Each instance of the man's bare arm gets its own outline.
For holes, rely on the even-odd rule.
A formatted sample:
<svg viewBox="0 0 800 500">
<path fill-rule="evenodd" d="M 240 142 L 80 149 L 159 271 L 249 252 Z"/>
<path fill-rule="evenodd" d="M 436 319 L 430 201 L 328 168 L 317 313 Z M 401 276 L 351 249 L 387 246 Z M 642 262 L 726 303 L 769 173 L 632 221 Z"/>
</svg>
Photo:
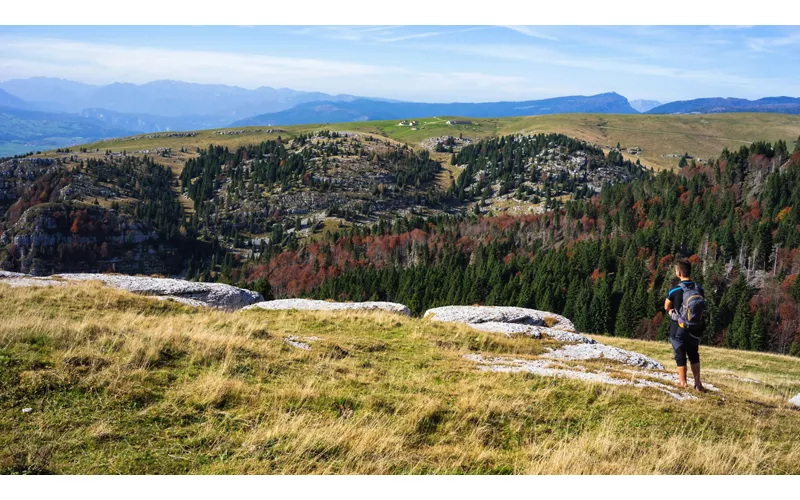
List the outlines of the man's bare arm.
<svg viewBox="0 0 800 500">
<path fill-rule="evenodd" d="M 669 311 L 673 309 L 672 302 L 668 297 L 665 301 L 664 306 L 665 311 L 669 312 Z"/>
</svg>

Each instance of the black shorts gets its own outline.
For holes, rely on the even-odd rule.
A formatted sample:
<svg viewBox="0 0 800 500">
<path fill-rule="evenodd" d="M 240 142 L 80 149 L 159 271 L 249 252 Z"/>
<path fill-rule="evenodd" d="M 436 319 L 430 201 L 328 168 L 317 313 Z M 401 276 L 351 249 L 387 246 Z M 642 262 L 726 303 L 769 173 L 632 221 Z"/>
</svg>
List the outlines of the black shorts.
<svg viewBox="0 0 800 500">
<path fill-rule="evenodd" d="M 686 366 L 687 362 L 687 357 L 691 364 L 699 363 L 699 341 L 700 332 L 690 332 L 679 327 L 677 322 L 672 321 L 670 325 L 669 334 L 670 341 L 673 348 L 675 361 L 679 367 Z"/>
</svg>

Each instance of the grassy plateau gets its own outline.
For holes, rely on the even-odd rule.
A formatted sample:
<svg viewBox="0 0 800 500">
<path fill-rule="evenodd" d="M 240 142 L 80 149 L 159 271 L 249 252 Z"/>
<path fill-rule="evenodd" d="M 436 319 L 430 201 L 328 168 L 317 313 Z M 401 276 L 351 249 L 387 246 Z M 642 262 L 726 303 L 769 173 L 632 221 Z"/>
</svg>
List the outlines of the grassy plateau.
<svg viewBox="0 0 800 500">
<path fill-rule="evenodd" d="M 462 355 L 470 353 L 524 357 L 541 353 L 548 341 L 481 332 L 464 327 L 381 313 L 335 313 L 205 310 L 139 296 L 89 283 L 65 288 L 0 288 L 0 473 L 125 474 L 243 473 L 476 474 L 491 473 L 800 474 L 800 413 L 785 402 L 800 390 L 800 359 L 701 347 L 705 375 L 721 392 L 703 394 L 695 401 L 677 401 L 658 391 L 528 375 L 482 372 Z M 667 343 L 603 338 L 604 342 L 653 356 L 671 368 L 671 350 Z M 297 349 L 284 342 L 285 336 L 310 337 L 311 350 Z"/>
<path fill-rule="evenodd" d="M 561 133 L 603 146 L 614 146 L 618 143 L 624 148 L 641 147 L 641 154 L 629 158 L 639 158 L 643 164 L 657 169 L 677 167 L 678 158 L 666 156 L 688 154 L 705 159 L 716 157 L 725 147 L 734 148 L 760 140 L 774 141 L 782 139 L 792 144 L 800 134 L 800 115 L 787 115 L 767 113 L 722 113 L 702 115 L 647 115 L 569 114 L 498 118 L 471 118 L 472 124 L 451 126 L 445 122 L 452 117 L 421 118 L 417 127 L 400 126 L 397 120 L 271 127 L 266 126 L 197 131 L 196 135 L 188 137 L 157 137 L 135 136 L 103 141 L 85 145 L 90 151 L 94 149 L 131 152 L 171 146 L 174 157 L 158 160 L 173 166 L 178 171 L 198 147 L 206 147 L 212 143 L 233 148 L 275 138 L 280 134 L 284 137 L 324 129 L 372 134 L 388 138 L 417 147 L 426 138 L 460 134 L 473 139 L 517 133 Z M 245 131 L 237 134 L 219 134 L 226 130 Z M 181 147 L 188 148 L 189 154 L 178 153 Z"/>
</svg>

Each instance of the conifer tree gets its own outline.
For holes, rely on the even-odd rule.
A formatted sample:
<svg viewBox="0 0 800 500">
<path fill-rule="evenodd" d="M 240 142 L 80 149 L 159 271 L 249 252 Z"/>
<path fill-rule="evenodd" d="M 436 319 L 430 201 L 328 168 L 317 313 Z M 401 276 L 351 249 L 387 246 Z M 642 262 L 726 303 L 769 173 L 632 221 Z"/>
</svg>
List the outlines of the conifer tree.
<svg viewBox="0 0 800 500">
<path fill-rule="evenodd" d="M 753 318 L 750 336 L 750 350 L 763 351 L 765 347 L 765 342 L 767 334 L 765 319 L 761 309 L 758 309 Z"/>
<path fill-rule="evenodd" d="M 627 337 L 633 337 L 634 329 L 633 299 L 630 290 L 627 290 L 623 295 L 617 314 L 614 333 L 616 336 Z"/>
<path fill-rule="evenodd" d="M 595 333 L 612 333 L 611 301 L 611 293 L 609 289 L 607 281 L 604 277 L 595 285 L 589 313 L 589 331 Z"/>
<path fill-rule="evenodd" d="M 749 302 L 746 295 L 742 295 L 736 308 L 733 321 L 728 331 L 730 338 L 729 346 L 740 349 L 750 349 L 751 321 L 751 316 Z"/>
</svg>

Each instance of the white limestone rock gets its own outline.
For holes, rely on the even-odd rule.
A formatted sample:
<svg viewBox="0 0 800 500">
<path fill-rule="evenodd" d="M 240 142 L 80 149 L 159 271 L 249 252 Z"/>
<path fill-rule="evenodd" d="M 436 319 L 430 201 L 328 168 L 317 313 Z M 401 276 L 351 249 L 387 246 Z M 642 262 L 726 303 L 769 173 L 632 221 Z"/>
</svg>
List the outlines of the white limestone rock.
<svg viewBox="0 0 800 500">
<path fill-rule="evenodd" d="M 788 401 L 790 405 L 792 405 L 798 408 L 800 408 L 800 393 L 793 398 Z"/>
<path fill-rule="evenodd" d="M 536 338 L 541 338 L 540 328 L 535 326 L 522 324 L 497 322 L 492 321 L 490 322 L 478 323 L 470 324 L 471 327 L 478 330 L 490 332 L 501 333 L 509 337 L 520 336 L 528 336 Z"/>
<path fill-rule="evenodd" d="M 636 372 L 639 378 L 635 376 L 623 378 L 618 378 L 607 372 L 599 371 L 591 371 L 581 366 L 569 366 L 559 362 L 542 359 L 531 360 L 497 357 L 485 357 L 480 354 L 465 354 L 464 358 L 477 363 L 479 370 L 484 371 L 508 373 L 514 373 L 525 372 L 548 377 L 565 378 L 620 386 L 627 385 L 636 387 L 657 389 L 680 401 L 686 400 L 697 399 L 697 397 L 687 392 L 683 392 L 676 387 L 647 379 L 653 374 L 649 372 Z"/>
<path fill-rule="evenodd" d="M 309 343 L 319 339 L 316 337 L 306 337 L 288 336 L 283 339 L 284 342 L 293 347 L 303 350 L 310 351 L 312 346 Z"/>
<path fill-rule="evenodd" d="M 282 299 L 278 300 L 266 301 L 256 303 L 243 308 L 243 310 L 252 310 L 256 309 L 273 310 L 299 310 L 322 311 L 342 311 L 346 310 L 365 311 L 384 311 L 409 316 L 411 314 L 409 308 L 402 304 L 387 302 L 330 302 L 321 300 L 303 299 Z"/>
<path fill-rule="evenodd" d="M 225 284 L 193 282 L 179 279 L 146 277 L 95 273 L 72 273 L 55 275 L 48 277 L 37 277 L 3 272 L 0 276 L 0 283 L 7 283 L 12 286 L 63 286 L 70 282 L 99 281 L 106 285 L 143 295 L 166 299 L 170 298 L 189 305 L 211 307 L 230 310 L 240 308 L 264 299 L 259 293 Z"/>
<path fill-rule="evenodd" d="M 563 342 L 571 342 L 593 344 L 597 342 L 577 332 L 572 322 L 563 316 L 548 312 L 531 309 L 515 307 L 487 306 L 445 306 L 427 310 L 424 316 L 434 321 L 462 323 L 479 330 L 502 333 L 509 337 L 522 335 L 537 338 L 548 337 Z"/>
<path fill-rule="evenodd" d="M 556 350 L 552 350 L 548 353 L 542 355 L 542 357 L 553 359 L 568 360 L 582 360 L 605 359 L 616 361 L 621 363 L 646 369 L 664 369 L 663 364 L 651 358 L 638 353 L 599 343 L 591 344 L 567 344 Z"/>
<path fill-rule="evenodd" d="M 493 322 L 498 323 L 509 323 L 544 326 L 544 316 L 542 312 L 531 309 L 512 307 L 478 306 L 445 306 L 427 310 L 424 316 L 434 321 L 451 322 L 470 324 Z"/>
<path fill-rule="evenodd" d="M 0 271 L 0 279 L 11 278 L 16 278 L 26 276 L 22 273 L 19 273 L 1 270 Z"/>
</svg>

